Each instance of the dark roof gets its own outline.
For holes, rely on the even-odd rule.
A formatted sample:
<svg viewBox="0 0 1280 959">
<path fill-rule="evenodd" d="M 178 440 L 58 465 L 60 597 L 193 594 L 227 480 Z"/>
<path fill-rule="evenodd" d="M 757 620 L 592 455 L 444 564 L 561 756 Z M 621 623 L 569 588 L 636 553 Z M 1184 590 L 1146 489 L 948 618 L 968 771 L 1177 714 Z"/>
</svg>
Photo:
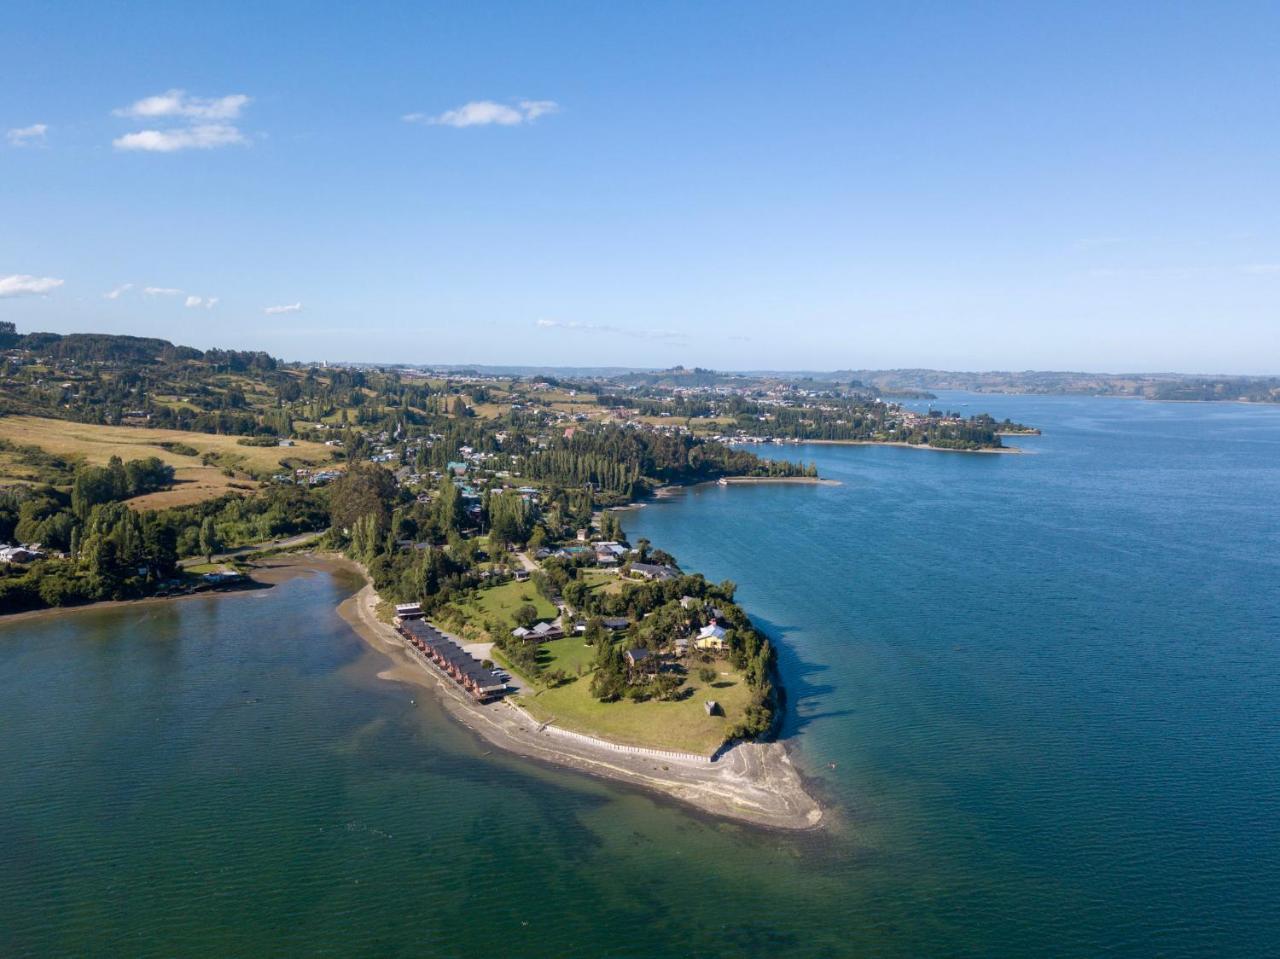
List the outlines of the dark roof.
<svg viewBox="0 0 1280 959">
<path fill-rule="evenodd" d="M 627 659 L 633 663 L 639 662 L 649 658 L 650 654 L 649 650 L 644 648 L 634 648 L 626 651 L 625 655 Z"/>
<path fill-rule="evenodd" d="M 422 620 L 409 620 L 402 624 L 405 631 L 422 642 L 448 663 L 481 688 L 491 688 L 506 685 L 499 679 L 494 671 L 484 668 L 478 661 L 449 638 L 434 627 Z"/>
<path fill-rule="evenodd" d="M 643 563 L 631 563 L 631 570 L 642 575 L 665 579 L 673 578 L 678 575 L 677 570 L 669 566 Z"/>
<path fill-rule="evenodd" d="M 602 619 L 602 623 L 606 628 L 613 629 L 626 629 L 630 624 L 629 618 L 621 617 L 607 617 Z"/>
</svg>

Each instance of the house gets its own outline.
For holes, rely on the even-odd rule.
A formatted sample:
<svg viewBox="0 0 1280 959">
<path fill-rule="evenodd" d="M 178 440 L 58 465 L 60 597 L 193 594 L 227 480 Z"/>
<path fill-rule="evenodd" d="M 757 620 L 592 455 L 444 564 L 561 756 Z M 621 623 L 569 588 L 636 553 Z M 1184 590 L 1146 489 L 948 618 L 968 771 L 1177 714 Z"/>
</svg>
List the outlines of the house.
<svg viewBox="0 0 1280 959">
<path fill-rule="evenodd" d="M 722 651 L 726 648 L 726 630 L 713 620 L 709 625 L 701 629 L 694 640 L 694 644 L 698 649 Z"/>
<path fill-rule="evenodd" d="M 656 658 L 646 648 L 635 648 L 627 650 L 624 654 L 624 659 L 630 672 L 644 672 L 654 670 L 657 664 Z"/>
<path fill-rule="evenodd" d="M 679 574 L 677 570 L 670 566 L 644 563 L 632 563 L 630 569 L 631 573 L 644 579 L 652 581 L 663 581 L 676 578 Z"/>
<path fill-rule="evenodd" d="M 630 625 L 629 619 L 622 617 L 604 617 L 602 621 L 603 626 L 610 631 L 618 631 L 627 629 Z"/>
<path fill-rule="evenodd" d="M 514 573 L 514 577 L 517 582 L 522 582 L 530 580 L 530 572 L 526 569 L 517 569 Z"/>
<path fill-rule="evenodd" d="M 628 552 L 627 548 L 616 542 L 602 542 L 595 544 L 595 557 L 597 565 L 617 565 Z"/>
<path fill-rule="evenodd" d="M 552 623 L 540 622 L 531 629 L 531 633 L 533 638 L 539 641 L 545 641 L 562 638 L 564 634 L 561 627 Z"/>
<path fill-rule="evenodd" d="M 0 563 L 28 563 L 44 557 L 44 552 L 39 548 L 39 544 L 31 544 L 0 547 Z"/>
<path fill-rule="evenodd" d="M 515 638 L 528 641 L 542 642 L 562 638 L 564 634 L 560 626 L 544 622 L 540 622 L 531 628 L 519 627 L 511 631 L 511 635 Z"/>
<path fill-rule="evenodd" d="M 424 615 L 420 603 L 404 603 L 395 605 L 396 617 L 399 620 L 419 619 Z"/>
</svg>

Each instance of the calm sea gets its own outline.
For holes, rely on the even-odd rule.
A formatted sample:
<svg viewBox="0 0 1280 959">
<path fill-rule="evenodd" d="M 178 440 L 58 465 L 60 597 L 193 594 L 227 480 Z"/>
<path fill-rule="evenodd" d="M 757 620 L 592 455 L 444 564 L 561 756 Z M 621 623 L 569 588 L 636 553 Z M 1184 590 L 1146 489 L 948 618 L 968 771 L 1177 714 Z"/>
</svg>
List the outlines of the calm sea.
<svg viewBox="0 0 1280 959">
<path fill-rule="evenodd" d="M 789 447 L 842 487 L 702 487 L 624 516 L 630 537 L 646 536 L 712 578 L 736 580 L 742 600 L 777 639 L 791 700 L 785 731 L 833 818 L 822 835 L 782 836 L 713 821 L 610 784 L 491 753 L 418 690 L 377 680 L 382 663 L 333 612 L 356 582 L 318 572 L 257 593 L 0 625 L 0 956 L 1121 956 L 1262 956 L 1280 953 L 1280 408 L 955 394 L 934 405 L 1006 415 L 1045 427 L 1045 436 L 1017 441 L 1031 456 L 973 456 L 876 447 Z"/>
</svg>

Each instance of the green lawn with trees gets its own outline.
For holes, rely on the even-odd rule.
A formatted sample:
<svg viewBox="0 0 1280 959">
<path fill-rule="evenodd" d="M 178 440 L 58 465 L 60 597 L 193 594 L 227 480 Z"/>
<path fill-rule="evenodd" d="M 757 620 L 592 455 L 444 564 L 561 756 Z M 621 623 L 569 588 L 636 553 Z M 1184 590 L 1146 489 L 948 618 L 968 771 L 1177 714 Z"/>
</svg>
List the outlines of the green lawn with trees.
<svg viewBox="0 0 1280 959">
<path fill-rule="evenodd" d="M 602 702 L 591 693 L 591 676 L 572 676 L 558 686 L 539 686 L 532 693 L 519 697 L 519 701 L 538 721 L 551 722 L 560 727 L 624 744 L 710 755 L 746 717 L 753 695 L 743 677 L 722 659 L 711 666 L 717 674 L 712 682 L 704 682 L 695 668 L 686 679 L 682 699 L 667 701 L 661 700 Z M 713 699 L 723 708 L 723 715 L 708 715 L 703 702 Z"/>
</svg>

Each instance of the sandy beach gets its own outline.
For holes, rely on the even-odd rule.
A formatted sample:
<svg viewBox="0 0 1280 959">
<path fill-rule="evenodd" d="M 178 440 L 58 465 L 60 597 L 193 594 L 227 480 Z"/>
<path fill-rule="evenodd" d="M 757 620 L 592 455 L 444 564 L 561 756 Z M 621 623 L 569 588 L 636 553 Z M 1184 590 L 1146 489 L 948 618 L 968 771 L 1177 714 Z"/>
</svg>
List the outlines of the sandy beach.
<svg viewBox="0 0 1280 959">
<path fill-rule="evenodd" d="M 700 757 L 680 758 L 673 754 L 658 756 L 629 752 L 584 738 L 560 735 L 533 720 L 524 710 L 507 700 L 483 705 L 472 700 L 455 683 L 411 656 L 398 632 L 377 618 L 378 596 L 369 583 L 339 607 L 339 613 L 365 641 L 392 660 L 390 667 L 378 675 L 384 679 L 413 684 L 433 691 L 451 715 L 493 745 L 519 755 L 637 786 L 686 803 L 704 812 L 763 827 L 792 830 L 816 828 L 823 819 L 823 810 L 806 790 L 782 743 L 740 743 L 722 753 L 713 763 Z M 359 571 L 357 564 L 332 558 L 327 561 Z"/>
<path fill-rule="evenodd" d="M 451 680 L 410 655 L 402 636 L 376 616 L 379 599 L 361 565 L 339 555 L 306 553 L 275 556 L 255 565 L 252 578 L 263 586 L 279 584 L 310 571 L 357 573 L 366 584 L 337 608 L 340 616 L 372 647 L 387 656 L 390 663 L 378 677 L 431 689 L 450 715 L 495 746 L 532 759 L 637 786 L 693 806 L 706 813 L 767 828 L 802 830 L 819 826 L 824 811 L 809 794 L 783 743 L 740 743 L 719 754 L 715 761 L 674 753 L 648 754 L 550 728 L 507 700 L 482 705 L 474 701 Z M 4 623 L 65 616 L 112 607 L 138 607 L 204 598 L 254 595 L 254 589 L 95 603 L 77 607 L 36 610 L 2 617 Z"/>
</svg>

